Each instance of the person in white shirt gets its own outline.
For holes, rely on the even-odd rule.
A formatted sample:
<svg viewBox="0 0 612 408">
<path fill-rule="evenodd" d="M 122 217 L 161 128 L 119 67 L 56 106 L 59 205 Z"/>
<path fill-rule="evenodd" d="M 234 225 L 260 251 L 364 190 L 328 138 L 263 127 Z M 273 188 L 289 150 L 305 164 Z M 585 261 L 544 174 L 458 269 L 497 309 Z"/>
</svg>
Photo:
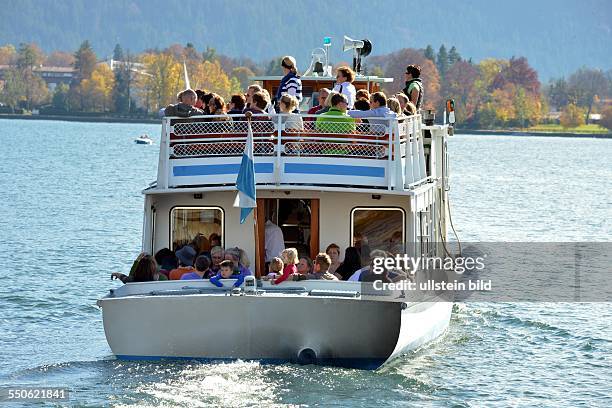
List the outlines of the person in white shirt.
<svg viewBox="0 0 612 408">
<path fill-rule="evenodd" d="M 284 237 L 283 233 L 280 227 L 272 222 L 269 218 L 265 224 L 265 262 L 270 262 L 274 257 L 279 257 L 282 251 L 285 250 Z"/>
<path fill-rule="evenodd" d="M 337 69 L 336 81 L 336 85 L 334 86 L 333 91 L 343 94 L 347 97 L 348 103 L 348 109 L 353 109 L 356 98 L 356 89 L 352 83 L 355 78 L 355 74 L 353 70 L 347 66 L 342 66 Z"/>
</svg>

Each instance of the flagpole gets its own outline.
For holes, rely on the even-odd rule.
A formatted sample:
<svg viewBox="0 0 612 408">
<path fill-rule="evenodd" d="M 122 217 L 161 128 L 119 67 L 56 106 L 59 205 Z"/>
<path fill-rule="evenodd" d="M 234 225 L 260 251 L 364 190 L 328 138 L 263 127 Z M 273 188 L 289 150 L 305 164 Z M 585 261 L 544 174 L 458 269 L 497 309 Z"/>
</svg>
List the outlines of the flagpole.
<svg viewBox="0 0 612 408">
<path fill-rule="evenodd" d="M 260 264 L 258 257 L 261 257 L 262 255 L 260 252 L 260 246 L 258 234 L 258 217 L 257 215 L 258 211 L 257 207 L 253 212 L 253 216 L 254 222 L 253 226 L 254 230 L 255 250 L 255 259 L 254 261 L 255 269 L 254 273 L 257 279 L 265 272 L 261 271 L 259 266 Z M 248 111 L 244 113 L 250 127 L 252 124 L 251 122 L 253 113 Z M 253 146 L 254 151 L 254 138 L 251 139 Z M 253 158 L 254 160 L 254 153 Z"/>
</svg>

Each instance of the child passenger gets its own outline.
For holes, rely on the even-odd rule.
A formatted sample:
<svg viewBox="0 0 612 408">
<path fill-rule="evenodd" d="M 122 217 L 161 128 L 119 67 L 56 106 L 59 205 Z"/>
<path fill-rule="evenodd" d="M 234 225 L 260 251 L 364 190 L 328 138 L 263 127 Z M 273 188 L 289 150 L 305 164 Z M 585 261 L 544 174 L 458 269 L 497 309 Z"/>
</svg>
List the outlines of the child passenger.
<svg viewBox="0 0 612 408">
<path fill-rule="evenodd" d="M 224 287 L 223 283 L 219 280 L 224 279 L 237 279 L 233 286 L 238 287 L 243 283 L 244 279 L 244 274 L 240 272 L 238 274 L 234 274 L 234 265 L 232 261 L 228 260 L 225 260 L 219 264 L 220 269 L 218 273 L 210 279 L 211 283 L 218 287 Z"/>
<path fill-rule="evenodd" d="M 297 274 L 297 269 L 296 265 L 300 262 L 299 261 L 298 253 L 296 248 L 287 248 L 281 252 L 281 257 L 284 264 L 285 265 L 281 276 L 270 282 L 275 285 L 279 284 L 286 280 L 294 274 Z"/>
<path fill-rule="evenodd" d="M 284 264 L 280 257 L 273 257 L 269 263 L 268 270 L 269 273 L 265 276 L 262 277 L 262 280 L 271 280 L 273 281 L 282 275 L 283 267 L 284 269 Z"/>
</svg>

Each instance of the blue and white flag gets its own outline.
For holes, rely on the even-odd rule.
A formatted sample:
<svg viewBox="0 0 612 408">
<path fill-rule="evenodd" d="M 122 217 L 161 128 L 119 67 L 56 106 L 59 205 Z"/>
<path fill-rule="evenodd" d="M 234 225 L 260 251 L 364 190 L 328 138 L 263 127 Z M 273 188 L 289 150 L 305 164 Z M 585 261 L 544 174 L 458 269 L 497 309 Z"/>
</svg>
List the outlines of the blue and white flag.
<svg viewBox="0 0 612 408">
<path fill-rule="evenodd" d="M 248 127 L 247 138 L 237 179 L 236 184 L 238 191 L 234 204 L 234 207 L 241 207 L 240 221 L 241 225 L 245 221 L 247 217 L 256 206 L 256 199 L 255 176 L 253 156 L 253 134 L 250 120 L 246 123 Z"/>
</svg>

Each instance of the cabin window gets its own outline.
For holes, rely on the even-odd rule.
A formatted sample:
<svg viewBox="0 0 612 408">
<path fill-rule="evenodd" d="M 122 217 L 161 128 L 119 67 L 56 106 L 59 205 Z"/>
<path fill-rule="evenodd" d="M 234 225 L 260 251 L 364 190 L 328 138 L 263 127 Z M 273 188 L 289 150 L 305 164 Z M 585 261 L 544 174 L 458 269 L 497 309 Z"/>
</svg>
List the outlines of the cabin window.
<svg viewBox="0 0 612 408">
<path fill-rule="evenodd" d="M 174 250 L 182 246 L 191 242 L 198 234 L 202 234 L 208 240 L 212 234 L 217 234 L 221 239 L 222 247 L 224 243 L 224 212 L 222 208 L 218 207 L 173 207 L 170 212 L 170 235 L 171 249 Z"/>
<path fill-rule="evenodd" d="M 353 245 L 358 248 L 367 248 L 361 257 L 364 261 L 372 250 L 378 249 L 390 252 L 394 254 L 405 254 L 405 214 L 404 210 L 399 208 L 379 207 L 357 207 L 352 210 L 351 215 L 351 233 Z"/>
</svg>

